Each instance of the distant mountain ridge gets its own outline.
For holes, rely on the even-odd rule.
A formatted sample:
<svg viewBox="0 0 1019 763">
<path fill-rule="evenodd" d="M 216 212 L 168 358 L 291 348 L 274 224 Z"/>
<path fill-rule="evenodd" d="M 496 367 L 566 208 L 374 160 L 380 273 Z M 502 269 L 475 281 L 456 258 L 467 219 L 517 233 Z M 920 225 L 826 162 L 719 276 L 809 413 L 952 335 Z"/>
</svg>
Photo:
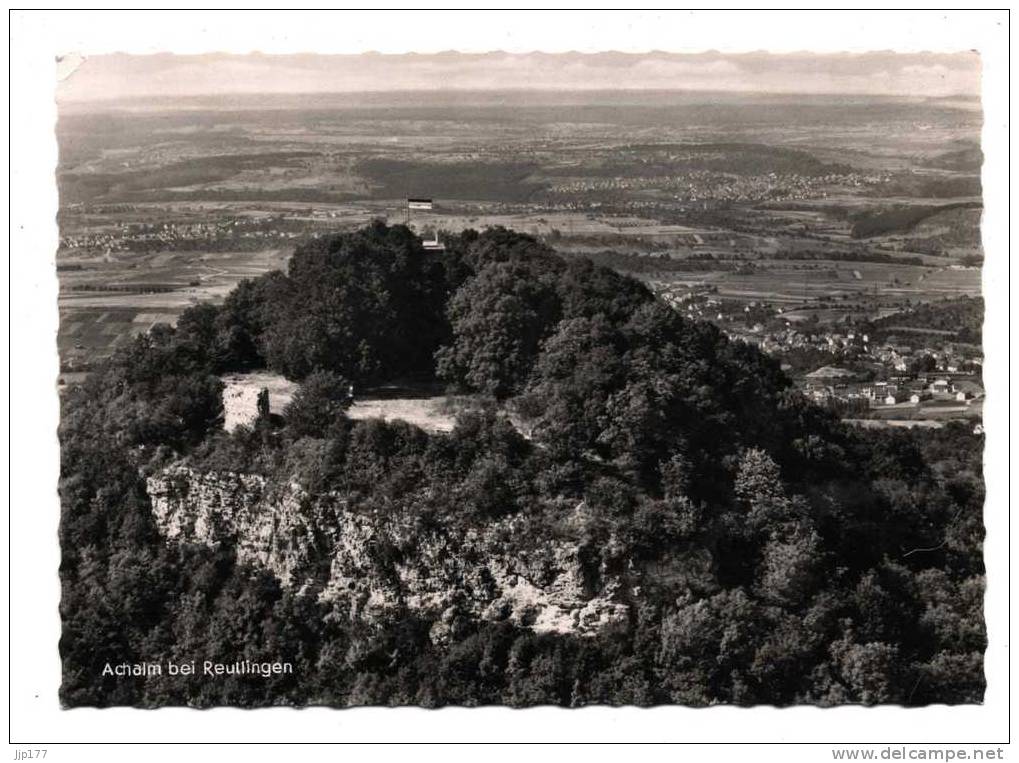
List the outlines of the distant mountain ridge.
<svg viewBox="0 0 1019 763">
<path fill-rule="evenodd" d="M 776 54 L 757 52 L 731 54 L 714 51 L 699 53 L 623 53 L 619 52 L 581 53 L 504 52 L 464 53 L 450 52 L 436 53 L 329 55 L 212 54 L 189 56 L 162 54 L 143 56 L 116 54 L 89 58 L 58 86 L 58 101 L 88 101 L 142 95 L 172 97 L 184 95 L 254 93 L 301 93 L 518 89 L 543 90 L 645 90 L 678 89 L 704 91 L 914 95 L 919 92 L 931 97 L 979 94 L 980 58 L 973 53 Z"/>
</svg>

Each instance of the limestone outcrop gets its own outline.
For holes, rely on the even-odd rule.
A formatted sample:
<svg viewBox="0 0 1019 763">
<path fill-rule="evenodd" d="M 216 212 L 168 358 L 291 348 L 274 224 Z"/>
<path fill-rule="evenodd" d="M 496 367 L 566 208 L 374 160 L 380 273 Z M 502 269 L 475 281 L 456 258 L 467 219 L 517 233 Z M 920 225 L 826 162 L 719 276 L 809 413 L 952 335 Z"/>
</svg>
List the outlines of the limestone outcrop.
<svg viewBox="0 0 1019 763">
<path fill-rule="evenodd" d="M 317 596 L 340 616 L 378 621 L 407 609 L 433 621 L 432 638 L 438 642 L 454 638 L 462 619 L 504 620 L 535 631 L 591 635 L 612 624 L 626 623 L 630 616 L 629 602 L 640 578 L 611 542 L 594 548 L 582 541 L 583 505 L 555 538 L 546 533 L 537 539 L 521 517 L 505 518 L 455 532 L 443 527 L 426 526 L 411 512 L 376 514 L 352 510 L 338 494 L 311 495 L 298 484 L 275 485 L 259 475 L 203 473 L 179 465 L 148 479 L 147 486 L 157 526 L 167 541 L 232 546 L 239 560 L 271 570 L 284 587 Z"/>
</svg>

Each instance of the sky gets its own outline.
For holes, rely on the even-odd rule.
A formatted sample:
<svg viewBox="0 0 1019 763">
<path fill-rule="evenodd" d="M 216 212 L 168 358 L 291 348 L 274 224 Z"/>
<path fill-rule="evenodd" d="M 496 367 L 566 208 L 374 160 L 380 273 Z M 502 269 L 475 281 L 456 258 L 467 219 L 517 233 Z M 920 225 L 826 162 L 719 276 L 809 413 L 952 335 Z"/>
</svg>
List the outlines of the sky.
<svg viewBox="0 0 1019 763">
<path fill-rule="evenodd" d="M 73 55 L 63 59 L 56 97 L 61 103 L 86 102 L 142 97 L 287 93 L 337 93 L 421 90 L 670 90 L 947 97 L 980 95 L 980 59 L 977 53 L 891 53 L 826 54 L 714 53 L 684 54 L 664 53 L 495 53 L 465 54 L 448 52 L 432 54 L 282 55 L 249 54 L 151 55 L 108 54 L 82 59 Z"/>
</svg>

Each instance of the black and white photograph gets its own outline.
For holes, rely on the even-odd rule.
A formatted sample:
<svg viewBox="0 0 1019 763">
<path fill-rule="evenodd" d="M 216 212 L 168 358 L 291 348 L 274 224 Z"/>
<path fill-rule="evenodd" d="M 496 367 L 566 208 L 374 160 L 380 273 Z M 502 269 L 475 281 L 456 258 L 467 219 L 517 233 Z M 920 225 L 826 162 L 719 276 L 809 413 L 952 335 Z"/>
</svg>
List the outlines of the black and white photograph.
<svg viewBox="0 0 1019 763">
<path fill-rule="evenodd" d="M 467 726 L 484 707 L 659 712 L 669 708 L 855 709 L 860 731 L 880 709 L 977 712 L 998 675 L 989 670 L 988 590 L 1006 607 L 1007 578 L 987 581 L 989 489 L 985 469 L 989 429 L 1007 449 L 1007 388 L 984 370 L 1007 363 L 1007 324 L 989 337 L 987 262 L 1008 263 L 1007 240 L 985 238 L 987 100 L 985 51 L 857 44 L 851 49 L 770 48 L 766 38 L 734 51 L 681 39 L 686 15 L 662 13 L 678 32 L 675 47 L 476 48 L 466 30 L 397 50 L 296 48 L 130 50 L 127 41 L 102 53 L 66 48 L 51 60 L 52 163 L 38 172 L 53 190 L 50 248 L 9 253 L 41 260 L 55 283 L 36 309 L 53 314 L 37 393 L 52 398 L 54 462 L 32 488 L 50 504 L 60 629 L 44 647 L 60 676 L 50 701 L 65 716 L 174 708 L 187 713 L 225 708 L 328 708 L 338 723 L 356 723 L 358 709 L 456 711 Z M 409 25 L 398 13 L 377 12 L 375 24 Z M 527 715 L 514 714 L 510 736 L 526 737 Z M 995 511 L 1008 516 L 999 475 Z M 342 37 L 345 13 L 328 16 Z"/>
</svg>

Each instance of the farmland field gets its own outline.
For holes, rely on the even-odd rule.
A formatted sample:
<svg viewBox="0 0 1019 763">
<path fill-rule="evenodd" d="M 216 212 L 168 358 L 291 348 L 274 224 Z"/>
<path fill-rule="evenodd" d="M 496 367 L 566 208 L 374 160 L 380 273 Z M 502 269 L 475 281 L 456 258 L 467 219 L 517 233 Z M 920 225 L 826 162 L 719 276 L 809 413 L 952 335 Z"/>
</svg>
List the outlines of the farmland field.
<svg viewBox="0 0 1019 763">
<path fill-rule="evenodd" d="M 760 259 L 752 272 L 715 271 L 679 272 L 649 276 L 646 280 L 658 292 L 683 292 L 710 287 L 716 296 L 747 301 L 765 301 L 783 307 L 786 320 L 799 320 L 813 314 L 830 318 L 850 312 L 859 312 L 876 315 L 901 305 L 908 300 L 923 300 L 965 295 L 978 296 L 981 292 L 980 270 L 976 269 L 957 270 L 879 263 L 861 263 L 823 260 L 806 263 Z"/>
<path fill-rule="evenodd" d="M 274 249 L 255 252 L 161 252 L 143 255 L 120 255 L 115 259 L 61 262 L 63 266 L 73 265 L 74 269 L 61 271 L 59 305 L 61 319 L 58 335 L 58 345 L 64 369 L 85 368 L 91 360 L 121 346 L 132 337 L 147 331 L 157 323 L 174 324 L 183 309 L 204 301 L 218 302 L 240 281 L 284 266 L 289 253 L 283 250 Z"/>
</svg>

